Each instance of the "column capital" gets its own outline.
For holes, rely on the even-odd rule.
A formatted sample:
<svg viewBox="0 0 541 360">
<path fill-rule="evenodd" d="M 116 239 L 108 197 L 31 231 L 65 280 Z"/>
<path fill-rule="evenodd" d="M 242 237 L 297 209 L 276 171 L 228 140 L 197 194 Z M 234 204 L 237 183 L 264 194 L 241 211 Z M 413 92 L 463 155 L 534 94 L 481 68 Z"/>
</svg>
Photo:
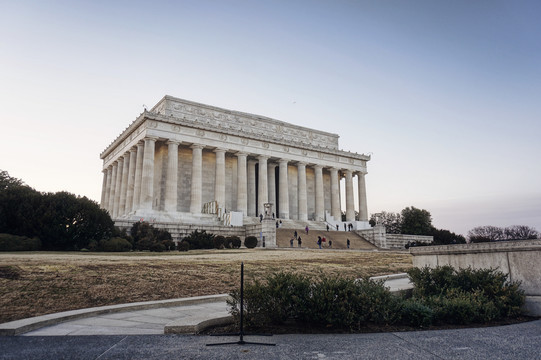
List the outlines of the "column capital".
<svg viewBox="0 0 541 360">
<path fill-rule="evenodd" d="M 257 155 L 258 160 L 268 160 L 269 158 L 269 156 L 265 155 Z"/>
<path fill-rule="evenodd" d="M 138 147 L 134 146 L 130 148 L 129 150 L 130 156 L 132 153 L 136 153 L 137 152 L 137 148 Z"/>
<path fill-rule="evenodd" d="M 277 161 L 281 164 L 283 163 L 288 164 L 290 160 L 283 158 L 281 158 Z"/>
<path fill-rule="evenodd" d="M 192 149 L 202 149 L 205 147 L 201 144 L 193 144 L 189 147 Z"/>
<path fill-rule="evenodd" d="M 249 155 L 245 152 L 237 151 L 239 152 L 235 152 L 235 155 L 238 157 L 246 157 Z"/>
<path fill-rule="evenodd" d="M 180 145 L 181 141 L 173 139 L 168 139 L 166 142 L 166 144 L 170 145 L 168 144 Z"/>
<path fill-rule="evenodd" d="M 144 136 L 146 137 L 142 140 L 147 141 L 147 140 L 151 141 L 156 141 L 160 138 L 156 136 Z"/>
<path fill-rule="evenodd" d="M 221 152 L 226 153 L 227 151 L 227 149 L 221 148 L 217 148 L 213 150 L 215 153 L 219 153 Z"/>
</svg>

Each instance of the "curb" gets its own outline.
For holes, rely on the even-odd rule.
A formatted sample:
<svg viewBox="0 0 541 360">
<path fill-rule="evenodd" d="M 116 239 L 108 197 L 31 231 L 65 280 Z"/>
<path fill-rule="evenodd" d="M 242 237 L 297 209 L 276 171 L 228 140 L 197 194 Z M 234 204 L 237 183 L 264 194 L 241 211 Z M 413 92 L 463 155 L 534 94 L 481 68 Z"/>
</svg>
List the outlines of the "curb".
<svg viewBox="0 0 541 360">
<path fill-rule="evenodd" d="M 229 316 L 218 317 L 216 318 L 205 320 L 201 322 L 192 324 L 186 324 L 185 321 L 174 321 L 165 325 L 164 330 L 164 334 L 196 334 L 207 329 L 211 327 L 227 325 L 232 324 L 234 320 L 233 316 L 229 315 Z M 182 324 L 180 323 L 185 322 Z"/>
<path fill-rule="evenodd" d="M 113 305 L 68 311 L 38 316 L 0 324 L 0 336 L 14 336 L 47 326 L 53 325 L 64 322 L 98 315 L 121 312 L 125 311 L 140 310 L 167 307 L 226 301 L 230 296 L 227 294 L 220 294 L 216 295 L 200 296 L 195 297 L 133 303 Z M 192 325 L 197 327 L 198 324 Z"/>
</svg>

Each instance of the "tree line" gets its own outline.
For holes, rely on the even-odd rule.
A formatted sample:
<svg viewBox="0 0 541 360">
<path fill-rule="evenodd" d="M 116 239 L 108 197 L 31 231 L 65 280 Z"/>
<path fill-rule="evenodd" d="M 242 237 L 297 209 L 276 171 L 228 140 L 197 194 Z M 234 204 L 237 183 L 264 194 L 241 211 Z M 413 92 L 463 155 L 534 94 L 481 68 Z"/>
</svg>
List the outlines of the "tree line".
<svg viewBox="0 0 541 360">
<path fill-rule="evenodd" d="M 80 250 L 99 251 L 128 251 L 134 249 L 140 250 L 161 251 L 176 249 L 170 233 L 165 230 L 157 229 L 145 222 L 138 222 L 133 225 L 129 234 L 116 228 L 108 212 L 100 207 L 95 201 L 66 192 L 46 193 L 39 192 L 24 183 L 19 179 L 9 176 L 8 172 L 0 170 L 0 250 L 49 250 L 76 251 Z"/>
<path fill-rule="evenodd" d="M 540 233 L 532 227 L 521 225 L 515 225 L 503 228 L 492 226 L 481 226 L 473 228 L 468 232 L 467 239 L 463 236 L 444 229 L 437 229 L 432 224 L 432 217 L 429 211 L 411 206 L 404 209 L 398 213 L 382 211 L 378 213 L 371 214 L 370 222 L 371 226 L 375 226 L 376 224 L 385 226 L 387 233 L 396 234 L 425 235 L 434 237 L 433 245 L 440 245 L 471 242 L 485 242 L 505 240 L 518 240 L 535 239 L 540 237 Z"/>
</svg>

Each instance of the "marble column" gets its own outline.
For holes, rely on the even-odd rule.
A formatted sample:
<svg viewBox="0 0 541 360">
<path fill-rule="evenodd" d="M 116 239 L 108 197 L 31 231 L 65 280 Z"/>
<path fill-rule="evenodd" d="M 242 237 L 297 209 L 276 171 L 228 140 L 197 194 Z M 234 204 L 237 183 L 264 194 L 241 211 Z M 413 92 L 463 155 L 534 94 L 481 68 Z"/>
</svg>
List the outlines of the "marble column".
<svg viewBox="0 0 541 360">
<path fill-rule="evenodd" d="M 321 221 L 325 220 L 324 207 L 324 197 L 323 174 L 322 170 L 324 168 L 320 165 L 314 165 L 315 177 L 315 201 L 316 221 Z"/>
<path fill-rule="evenodd" d="M 134 186 L 133 202 L 132 206 L 132 210 L 136 211 L 140 208 L 141 190 L 142 175 L 144 155 L 144 141 L 140 140 L 137 144 L 137 153 L 135 169 Z"/>
<path fill-rule="evenodd" d="M 203 146 L 198 144 L 191 145 L 192 151 L 192 174 L 190 206 L 190 213 L 201 213 L 202 207 L 202 152 Z"/>
<path fill-rule="evenodd" d="M 129 163 L 129 170 L 127 188 L 126 202 L 126 206 L 125 213 L 128 214 L 132 211 L 133 205 L 134 189 L 135 177 L 136 163 L 137 151 L 135 147 L 130 148 Z"/>
<path fill-rule="evenodd" d="M 140 200 L 140 208 L 146 210 L 151 210 L 153 205 L 154 191 L 154 167 L 155 147 L 155 143 L 157 139 L 152 137 L 148 137 L 144 139 L 145 144 L 144 147 L 143 161 L 142 172 L 141 191 Z"/>
<path fill-rule="evenodd" d="M 115 182 L 115 192 L 113 204 L 113 218 L 116 218 L 119 214 L 121 185 L 122 183 L 122 174 L 124 159 L 120 157 L 117 161 L 117 170 Z"/>
<path fill-rule="evenodd" d="M 331 184 L 331 214 L 335 221 L 341 221 L 340 196 L 340 192 L 338 172 L 338 168 L 330 168 Z"/>
<path fill-rule="evenodd" d="M 272 163 L 269 163 L 267 168 L 268 182 L 268 202 L 273 204 L 273 212 L 276 212 L 277 199 L 276 198 L 276 189 L 275 172 L 276 164 Z"/>
<path fill-rule="evenodd" d="M 247 168 L 248 174 L 248 199 L 247 208 L 248 216 L 257 216 L 256 211 L 256 193 L 255 168 L 256 160 L 248 160 L 248 164 Z"/>
<path fill-rule="evenodd" d="M 264 204 L 268 202 L 268 178 L 267 169 L 268 165 L 267 163 L 268 157 L 261 155 L 258 158 L 259 167 L 258 165 L 259 172 L 258 177 L 258 214 L 264 214 Z"/>
<path fill-rule="evenodd" d="M 282 219 L 289 219 L 289 203 L 288 180 L 288 160 L 284 159 L 280 159 L 279 164 L 279 217 Z"/>
<path fill-rule="evenodd" d="M 119 164 L 115 161 L 112 165 L 110 190 L 109 199 L 108 210 L 111 217 L 113 216 L 114 202 L 115 195 L 116 177 L 118 165 Z"/>
<path fill-rule="evenodd" d="M 127 187 L 129 171 L 129 153 L 125 153 L 123 157 L 123 165 L 121 185 L 120 194 L 120 198 L 118 214 L 119 216 L 122 215 L 126 214 L 126 207 Z"/>
<path fill-rule="evenodd" d="M 218 149 L 214 151 L 216 155 L 216 163 L 215 186 L 215 200 L 220 208 L 225 209 L 225 157 L 226 149 Z"/>
<path fill-rule="evenodd" d="M 353 186 L 353 182 L 352 171 L 348 169 L 349 170 L 345 170 L 346 179 L 345 183 L 346 195 L 346 221 L 355 221 L 354 199 Z"/>
<path fill-rule="evenodd" d="M 237 211 L 242 212 L 244 216 L 247 216 L 247 154 L 243 153 L 237 153 Z"/>
<path fill-rule="evenodd" d="M 358 186 L 359 208 L 359 220 L 362 221 L 368 221 L 367 200 L 366 190 L 365 177 L 366 173 L 360 172 L 357 173 L 358 179 Z"/>
<path fill-rule="evenodd" d="M 111 189 L 112 171 L 112 167 L 111 165 L 106 169 L 107 173 L 107 177 L 106 192 L 105 196 L 104 209 L 108 210 L 109 212 L 109 205 Z"/>
<path fill-rule="evenodd" d="M 170 140 L 167 142 L 168 146 L 168 151 L 167 170 L 166 174 L 165 195 L 165 204 L 164 209 L 168 212 L 177 212 L 178 188 L 178 153 L 179 141 Z"/>
<path fill-rule="evenodd" d="M 103 169 L 102 172 L 103 173 L 102 188 L 100 204 L 100 208 L 105 209 L 105 203 L 107 187 L 107 181 L 108 173 L 107 169 Z"/>
<path fill-rule="evenodd" d="M 306 174 L 306 164 L 300 161 L 297 166 L 298 170 L 298 220 L 304 221 L 308 221 L 307 212 L 307 197 Z"/>
</svg>

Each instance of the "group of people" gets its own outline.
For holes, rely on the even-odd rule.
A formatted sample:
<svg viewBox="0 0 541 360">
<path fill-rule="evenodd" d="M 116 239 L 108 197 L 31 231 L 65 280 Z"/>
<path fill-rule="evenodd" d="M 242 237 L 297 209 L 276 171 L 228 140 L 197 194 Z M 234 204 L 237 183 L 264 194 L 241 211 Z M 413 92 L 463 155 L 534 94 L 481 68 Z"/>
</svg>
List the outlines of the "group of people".
<svg viewBox="0 0 541 360">
<path fill-rule="evenodd" d="M 290 247 L 293 248 L 294 246 L 294 242 L 296 239 L 299 248 L 301 247 L 302 243 L 301 235 L 300 237 L 295 229 L 293 236 L 290 240 Z M 323 243 L 327 243 L 327 239 L 324 237 L 318 236 L 317 242 L 316 242 L 320 250 L 322 247 Z M 333 242 L 329 238 L 328 243 L 328 248 L 332 248 Z M 350 247 L 350 239 L 348 238 L 346 242 L 347 249 L 351 248 Z M 306 226 L 305 230 L 307 235 L 309 231 L 309 230 L 308 226 Z"/>
<path fill-rule="evenodd" d="M 353 227 L 353 224 L 351 223 L 347 224 L 345 223 L 343 224 L 344 228 L 344 231 L 352 231 Z M 327 223 L 326 228 L 328 232 L 330 229 L 329 225 Z M 340 225 L 336 224 L 336 231 L 339 231 L 339 226 Z"/>
</svg>

